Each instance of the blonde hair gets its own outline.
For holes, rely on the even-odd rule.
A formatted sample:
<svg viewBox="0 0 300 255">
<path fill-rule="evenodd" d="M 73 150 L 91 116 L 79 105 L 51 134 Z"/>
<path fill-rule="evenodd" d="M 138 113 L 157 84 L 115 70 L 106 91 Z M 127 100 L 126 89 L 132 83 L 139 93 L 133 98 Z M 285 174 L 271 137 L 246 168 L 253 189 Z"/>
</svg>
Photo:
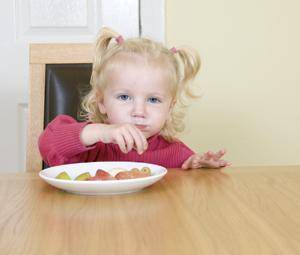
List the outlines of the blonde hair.
<svg viewBox="0 0 300 255">
<path fill-rule="evenodd" d="M 142 56 L 148 61 L 156 61 L 168 65 L 166 69 L 168 73 L 172 87 L 171 91 L 175 104 L 171 110 L 170 115 L 160 133 L 167 141 L 173 141 L 178 133 L 184 131 L 184 124 L 183 119 L 185 115 L 184 109 L 187 105 L 185 100 L 189 98 L 198 98 L 192 91 L 190 87 L 191 82 L 199 71 L 200 67 L 200 59 L 198 53 L 193 49 L 186 47 L 180 47 L 169 50 L 162 44 L 146 38 L 134 38 L 123 40 L 119 33 L 105 26 L 101 31 L 99 36 L 96 41 L 95 48 L 95 55 L 93 63 L 92 73 L 90 82 L 91 88 L 90 92 L 84 97 L 82 104 L 82 115 L 88 120 L 95 123 L 102 123 L 106 121 L 106 116 L 101 113 L 98 106 L 99 100 L 102 100 L 102 96 L 108 80 L 106 72 L 112 65 L 116 64 L 121 53 L 125 53 L 134 56 Z M 122 41 L 118 43 L 118 39 L 121 39 Z"/>
</svg>

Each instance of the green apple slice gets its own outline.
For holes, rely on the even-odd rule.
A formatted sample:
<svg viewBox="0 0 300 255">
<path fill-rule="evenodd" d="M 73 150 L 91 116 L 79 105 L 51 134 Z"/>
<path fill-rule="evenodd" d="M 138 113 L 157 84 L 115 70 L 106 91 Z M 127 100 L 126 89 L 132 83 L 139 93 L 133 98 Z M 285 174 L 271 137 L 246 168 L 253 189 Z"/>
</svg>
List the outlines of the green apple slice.
<svg viewBox="0 0 300 255">
<path fill-rule="evenodd" d="M 89 172 L 84 172 L 86 173 L 83 173 L 79 175 L 75 178 L 75 180 L 80 181 L 84 181 L 91 177 L 91 176 Z"/>
<path fill-rule="evenodd" d="M 67 172 L 62 172 L 55 177 L 57 179 L 67 180 L 71 180 L 71 178 L 68 174 Z"/>
</svg>

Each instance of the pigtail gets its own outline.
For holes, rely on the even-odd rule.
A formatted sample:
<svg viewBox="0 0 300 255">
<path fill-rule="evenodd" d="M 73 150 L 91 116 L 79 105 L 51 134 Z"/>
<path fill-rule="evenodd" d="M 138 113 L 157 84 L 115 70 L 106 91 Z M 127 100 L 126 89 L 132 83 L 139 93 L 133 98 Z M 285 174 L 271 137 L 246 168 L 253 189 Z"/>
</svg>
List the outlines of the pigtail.
<svg viewBox="0 0 300 255">
<path fill-rule="evenodd" d="M 99 80 L 100 74 L 103 64 L 103 57 L 107 51 L 110 43 L 112 39 L 118 38 L 119 34 L 113 30 L 109 28 L 103 27 L 100 32 L 96 40 L 94 47 L 94 58 L 91 77 L 90 80 L 91 89 L 87 95 L 83 99 L 81 105 L 81 109 L 80 117 L 87 120 L 95 122 L 104 122 L 104 116 L 102 116 L 98 108 L 99 95 L 97 87 Z"/>
<path fill-rule="evenodd" d="M 186 47 L 182 47 L 178 48 L 172 47 L 169 51 L 173 55 L 172 59 L 175 60 L 174 64 L 176 76 L 176 80 L 177 88 L 175 98 L 175 103 L 171 110 L 169 118 L 167 119 L 164 127 L 160 133 L 167 141 L 172 142 L 175 138 L 177 134 L 182 132 L 185 128 L 185 124 L 183 120 L 186 113 L 186 109 L 189 104 L 188 101 L 189 98 L 195 99 L 201 97 L 192 92 L 190 85 L 192 81 L 195 77 L 199 71 L 201 63 L 200 58 L 198 54 L 194 49 Z"/>
<path fill-rule="evenodd" d="M 112 39 L 116 39 L 119 35 L 117 32 L 109 28 L 105 27 L 103 27 L 95 43 L 94 65 L 92 66 L 99 66 L 103 55 L 106 51 L 107 50 Z"/>
<path fill-rule="evenodd" d="M 181 48 L 176 48 L 176 54 L 182 64 L 182 76 L 180 84 L 181 88 L 185 93 L 188 97 L 194 98 L 198 98 L 191 90 L 190 86 L 190 82 L 194 79 L 198 72 L 199 72 L 201 63 L 200 58 L 196 50 L 186 47 L 179 47 Z"/>
<path fill-rule="evenodd" d="M 110 43 L 113 38 L 117 38 L 118 34 L 118 33 L 111 29 L 106 27 L 103 27 L 95 43 L 94 50 L 94 58 L 92 72 L 90 83 L 92 85 L 92 89 L 96 89 L 97 80 L 99 76 L 100 70 L 102 65 L 101 64 L 103 56 L 108 48 Z"/>
</svg>

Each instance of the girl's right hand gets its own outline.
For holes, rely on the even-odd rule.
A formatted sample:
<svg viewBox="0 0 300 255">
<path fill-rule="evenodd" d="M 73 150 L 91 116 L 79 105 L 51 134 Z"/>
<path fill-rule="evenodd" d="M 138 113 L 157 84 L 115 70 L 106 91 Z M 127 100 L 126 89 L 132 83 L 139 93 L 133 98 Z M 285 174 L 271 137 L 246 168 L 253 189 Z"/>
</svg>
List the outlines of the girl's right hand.
<svg viewBox="0 0 300 255">
<path fill-rule="evenodd" d="M 123 153 L 127 153 L 133 149 L 136 149 L 139 154 L 141 154 L 147 149 L 148 145 L 147 140 L 143 134 L 138 128 L 131 124 L 100 124 L 90 124 L 84 127 L 81 134 L 81 140 L 86 146 L 91 145 L 99 141 L 106 143 L 113 143 L 118 144 L 119 148 Z"/>
</svg>

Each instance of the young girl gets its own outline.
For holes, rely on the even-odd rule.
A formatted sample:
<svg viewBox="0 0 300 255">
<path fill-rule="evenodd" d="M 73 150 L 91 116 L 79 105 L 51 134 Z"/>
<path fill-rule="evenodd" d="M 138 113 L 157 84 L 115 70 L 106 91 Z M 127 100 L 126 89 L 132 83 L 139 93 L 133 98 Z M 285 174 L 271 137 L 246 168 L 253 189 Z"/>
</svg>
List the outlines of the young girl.
<svg viewBox="0 0 300 255">
<path fill-rule="evenodd" d="M 108 28 L 103 28 L 96 42 L 95 56 L 91 80 L 91 92 L 84 98 L 83 107 L 87 122 L 78 122 L 66 115 L 57 116 L 46 128 L 39 138 L 39 147 L 43 160 L 50 166 L 71 163 L 101 161 L 132 161 L 154 163 L 169 168 L 179 168 L 188 169 L 204 167 L 209 168 L 218 168 L 228 166 L 229 163 L 221 159 L 225 153 L 224 149 L 214 153 L 209 151 L 203 154 L 197 154 L 176 138 L 177 134 L 183 130 L 183 112 L 178 109 L 183 107 L 183 98 L 193 97 L 189 87 L 191 81 L 199 71 L 200 65 L 200 60 L 197 53 L 189 48 L 173 48 L 169 50 L 161 44 L 145 38 L 124 39 L 121 35 Z"/>
</svg>

